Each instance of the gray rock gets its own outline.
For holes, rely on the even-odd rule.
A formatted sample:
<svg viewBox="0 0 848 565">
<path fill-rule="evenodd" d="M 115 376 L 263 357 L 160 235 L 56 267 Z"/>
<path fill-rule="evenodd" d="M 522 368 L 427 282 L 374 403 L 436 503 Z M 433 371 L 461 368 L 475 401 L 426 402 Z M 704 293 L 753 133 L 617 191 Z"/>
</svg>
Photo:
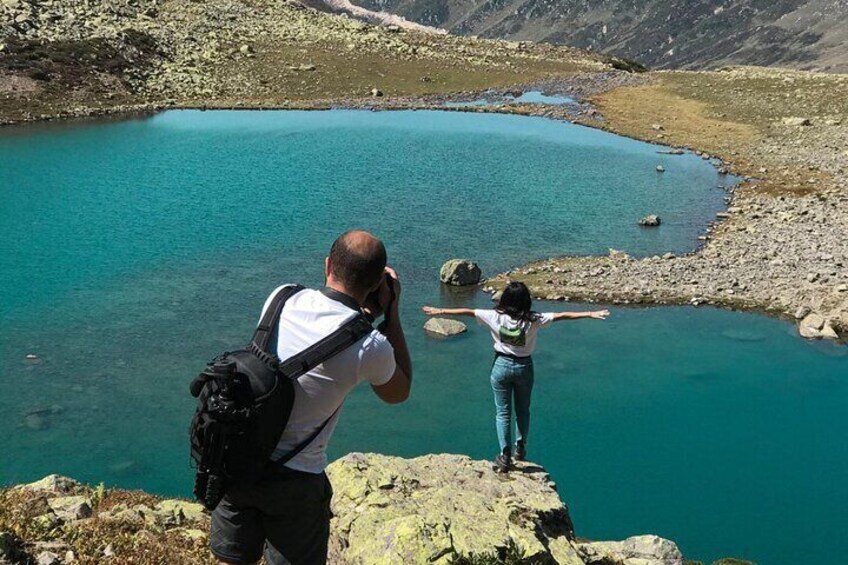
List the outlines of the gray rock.
<svg viewBox="0 0 848 565">
<path fill-rule="evenodd" d="M 809 118 L 803 117 L 787 117 L 782 119 L 783 125 L 799 127 L 797 126 L 808 126 L 813 125 Z"/>
<path fill-rule="evenodd" d="M 578 565 L 582 563 L 573 546 L 573 529 L 567 507 L 560 499 L 547 473 L 540 467 L 531 463 L 518 463 L 507 479 L 493 470 L 491 463 L 457 455 L 431 455 L 410 459 L 373 454 L 352 453 L 332 463 L 327 470 L 334 488 L 329 562 L 394 565 L 449 562 L 461 555 L 491 555 L 497 548 L 515 544 L 527 562 Z"/>
<path fill-rule="evenodd" d="M 38 554 L 36 558 L 36 565 L 60 565 L 61 561 L 60 556 L 55 553 L 49 551 L 45 551 Z"/>
<path fill-rule="evenodd" d="M 52 474 L 43 478 L 38 481 L 21 486 L 20 488 L 30 490 L 43 491 L 55 494 L 66 494 L 75 490 L 79 487 L 79 483 L 73 479 L 56 474 Z"/>
<path fill-rule="evenodd" d="M 639 225 L 646 227 L 658 227 L 661 223 L 661 219 L 656 215 L 648 215 L 639 220 Z"/>
<path fill-rule="evenodd" d="M 623 541 L 604 541 L 576 544 L 577 550 L 583 557 L 586 565 L 602 564 L 607 565 L 683 565 L 683 556 L 674 542 L 652 535 L 644 535 L 631 537 Z"/>
<path fill-rule="evenodd" d="M 441 267 L 440 274 L 440 281 L 446 284 L 456 286 L 463 286 L 477 284 L 481 280 L 482 274 L 478 265 L 471 261 L 463 259 L 453 259 L 448 261 Z"/>
<path fill-rule="evenodd" d="M 49 506 L 58 517 L 65 521 L 74 521 L 90 517 L 92 515 L 91 500 L 83 496 L 66 496 L 49 499 L 48 502 Z"/>
<path fill-rule="evenodd" d="M 373 97 L 381 97 L 383 96 L 383 92 L 380 90 L 376 88 L 372 88 L 372 90 L 370 92 Z"/>
<path fill-rule="evenodd" d="M 664 173 L 666 169 L 665 169 L 663 165 L 657 165 L 656 167 L 656 171 L 660 173 Z"/>
<path fill-rule="evenodd" d="M 800 306 L 796 311 L 794 315 L 795 319 L 802 320 L 811 312 L 811 308 L 808 306 Z"/>
<path fill-rule="evenodd" d="M 434 334 L 441 337 L 447 337 L 460 334 L 467 331 L 467 326 L 463 323 L 455 320 L 444 318 L 429 318 L 424 326 L 424 330 L 431 334 Z"/>
<path fill-rule="evenodd" d="M 817 313 L 809 313 L 800 323 L 799 328 L 799 332 L 802 337 L 809 339 L 816 339 L 822 337 L 822 331 L 825 325 L 826 321 L 823 316 Z"/>
</svg>

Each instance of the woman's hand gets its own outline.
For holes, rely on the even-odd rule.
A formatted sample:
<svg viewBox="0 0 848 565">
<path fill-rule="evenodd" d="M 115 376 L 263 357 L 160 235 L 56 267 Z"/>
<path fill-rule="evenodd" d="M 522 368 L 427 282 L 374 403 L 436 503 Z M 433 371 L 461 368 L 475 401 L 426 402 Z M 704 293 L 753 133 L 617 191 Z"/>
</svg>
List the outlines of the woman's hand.
<svg viewBox="0 0 848 565">
<path fill-rule="evenodd" d="M 436 315 L 440 315 L 441 313 L 441 309 L 429 306 L 423 306 L 421 309 L 424 314 L 431 316 Z"/>
<path fill-rule="evenodd" d="M 609 310 L 604 309 L 604 310 L 593 311 L 589 313 L 589 317 L 595 319 L 603 320 L 607 318 L 610 314 Z"/>
</svg>

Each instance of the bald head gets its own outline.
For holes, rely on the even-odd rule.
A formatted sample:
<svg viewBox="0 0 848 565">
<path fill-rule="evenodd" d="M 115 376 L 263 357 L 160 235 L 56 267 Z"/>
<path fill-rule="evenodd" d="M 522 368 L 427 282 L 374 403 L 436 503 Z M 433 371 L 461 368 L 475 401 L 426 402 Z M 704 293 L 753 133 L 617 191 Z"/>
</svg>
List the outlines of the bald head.
<svg viewBox="0 0 848 565">
<path fill-rule="evenodd" d="M 370 291 L 381 281 L 387 261 L 386 249 L 381 241 L 368 232 L 357 230 L 353 230 L 344 233 L 336 239 L 331 248 L 328 260 L 328 269 L 331 276 L 351 291 L 361 293 Z"/>
</svg>

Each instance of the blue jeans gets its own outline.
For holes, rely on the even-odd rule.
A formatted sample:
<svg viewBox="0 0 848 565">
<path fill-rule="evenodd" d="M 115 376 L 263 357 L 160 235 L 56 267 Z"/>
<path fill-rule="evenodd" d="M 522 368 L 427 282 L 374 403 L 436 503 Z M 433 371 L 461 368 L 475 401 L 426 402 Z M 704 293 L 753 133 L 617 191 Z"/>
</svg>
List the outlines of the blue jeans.
<svg viewBox="0 0 848 565">
<path fill-rule="evenodd" d="M 493 364 L 491 372 L 491 384 L 493 389 L 496 411 L 496 426 L 501 453 L 506 448 L 511 446 L 512 418 L 513 402 L 516 417 L 518 441 L 526 441 L 529 431 L 531 394 L 534 381 L 534 371 L 532 358 L 513 359 L 509 357 L 497 356 Z"/>
</svg>

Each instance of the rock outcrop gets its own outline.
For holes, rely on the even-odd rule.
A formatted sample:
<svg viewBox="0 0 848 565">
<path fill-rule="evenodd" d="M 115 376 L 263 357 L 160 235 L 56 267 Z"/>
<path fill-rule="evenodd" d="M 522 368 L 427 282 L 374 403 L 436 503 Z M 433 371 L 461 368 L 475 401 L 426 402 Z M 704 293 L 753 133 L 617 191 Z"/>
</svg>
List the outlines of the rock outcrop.
<svg viewBox="0 0 848 565">
<path fill-rule="evenodd" d="M 505 475 L 494 472 L 490 463 L 459 455 L 428 455 L 412 459 L 373 454 L 354 453 L 333 462 L 327 470 L 334 487 L 329 562 L 335 565 L 448 564 L 543 563 L 551 565 L 683 565 L 683 559 L 675 543 L 652 535 L 635 536 L 622 541 L 590 541 L 576 538 L 569 512 L 544 469 L 531 463 L 518 463 L 515 470 Z M 208 550 L 209 515 L 200 504 L 180 499 L 165 499 L 143 492 L 87 486 L 65 477 L 51 475 L 35 483 L 0 489 L 0 564 L 44 564 L 97 563 L 108 558 L 112 563 L 178 563 L 186 565 L 214 563 Z"/>
<path fill-rule="evenodd" d="M 481 270 L 477 264 L 471 261 L 464 259 L 452 259 L 443 264 L 440 271 L 440 279 L 442 283 L 454 286 L 460 286 L 473 285 L 479 283 L 482 275 Z"/>
<path fill-rule="evenodd" d="M 611 542 L 576 544 L 569 512 L 544 469 L 531 463 L 522 463 L 508 475 L 495 474 L 490 463 L 458 455 L 427 455 L 412 460 L 373 454 L 351 454 L 331 464 L 328 470 L 334 489 L 331 561 L 352 564 L 388 564 L 449 563 L 461 557 L 495 558 L 511 550 L 524 559 L 566 565 L 597 563 L 596 556 L 604 554 L 609 564 L 635 565 L 634 557 L 639 555 L 641 565 L 681 565 L 671 557 L 681 555 L 673 542 L 650 536 L 628 539 L 619 546 Z"/>
</svg>

